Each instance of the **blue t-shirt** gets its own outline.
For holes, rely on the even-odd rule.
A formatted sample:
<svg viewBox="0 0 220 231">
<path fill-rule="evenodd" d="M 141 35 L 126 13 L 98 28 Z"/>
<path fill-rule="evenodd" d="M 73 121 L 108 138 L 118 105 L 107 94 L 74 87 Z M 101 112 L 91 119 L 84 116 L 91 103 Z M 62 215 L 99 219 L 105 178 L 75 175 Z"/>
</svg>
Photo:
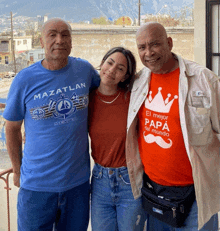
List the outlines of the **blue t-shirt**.
<svg viewBox="0 0 220 231">
<path fill-rule="evenodd" d="M 21 169 L 21 176 L 20 183 L 23 188 L 36 191 L 55 192 L 60 192 L 65 191 L 84 183 L 89 179 L 90 173 L 90 165 L 87 122 L 88 110 L 88 97 L 90 89 L 98 86 L 100 80 L 98 74 L 94 69 L 87 61 L 77 58 L 69 57 L 67 66 L 59 70 L 52 71 L 44 68 L 40 62 L 35 63 L 29 67 L 22 70 L 15 78 L 11 85 L 3 116 L 6 120 L 13 121 L 17 121 L 24 120 L 26 139 Z"/>
</svg>

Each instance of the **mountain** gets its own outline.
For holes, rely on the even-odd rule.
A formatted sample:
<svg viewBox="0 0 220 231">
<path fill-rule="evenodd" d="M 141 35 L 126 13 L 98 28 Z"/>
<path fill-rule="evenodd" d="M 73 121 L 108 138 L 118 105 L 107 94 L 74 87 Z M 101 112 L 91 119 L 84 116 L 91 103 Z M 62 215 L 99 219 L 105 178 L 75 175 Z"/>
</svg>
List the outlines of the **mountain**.
<svg viewBox="0 0 220 231">
<path fill-rule="evenodd" d="M 38 15 L 43 15 L 47 14 L 49 18 L 58 17 L 75 22 L 85 21 L 86 20 L 91 21 L 91 19 L 97 17 L 104 16 L 110 19 L 114 20 L 121 16 L 129 16 L 133 19 L 138 17 L 138 0 L 60 0 L 4 0 L 0 0 L 0 15 L 10 15 L 10 11 L 17 13 L 16 16 L 22 15 L 24 16 L 35 17 Z M 172 16 L 180 14 L 181 8 L 186 7 L 194 8 L 193 7 L 194 0 L 141 0 L 141 15 L 146 14 L 167 13 L 172 15 Z"/>
</svg>

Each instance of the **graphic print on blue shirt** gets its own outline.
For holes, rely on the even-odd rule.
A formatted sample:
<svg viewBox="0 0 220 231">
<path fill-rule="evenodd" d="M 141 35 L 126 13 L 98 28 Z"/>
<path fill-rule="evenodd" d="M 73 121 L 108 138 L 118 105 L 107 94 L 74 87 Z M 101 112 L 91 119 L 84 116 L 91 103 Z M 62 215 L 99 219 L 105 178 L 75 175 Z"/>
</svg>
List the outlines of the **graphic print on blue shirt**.
<svg viewBox="0 0 220 231">
<path fill-rule="evenodd" d="M 78 110 L 80 110 L 84 109 L 88 107 L 88 101 L 89 103 L 88 95 L 78 95 L 74 92 L 69 98 L 69 96 L 62 93 L 61 93 L 57 99 L 53 98 L 50 99 L 48 105 L 40 106 L 42 107 L 32 108 L 29 110 L 31 114 L 32 119 L 37 120 L 39 120 L 52 117 L 62 119 L 65 121 L 55 122 L 55 125 L 63 124 L 74 119 L 66 119 L 69 117 L 73 114 Z M 81 84 L 81 86 L 86 87 L 86 85 L 85 84 Z"/>
</svg>

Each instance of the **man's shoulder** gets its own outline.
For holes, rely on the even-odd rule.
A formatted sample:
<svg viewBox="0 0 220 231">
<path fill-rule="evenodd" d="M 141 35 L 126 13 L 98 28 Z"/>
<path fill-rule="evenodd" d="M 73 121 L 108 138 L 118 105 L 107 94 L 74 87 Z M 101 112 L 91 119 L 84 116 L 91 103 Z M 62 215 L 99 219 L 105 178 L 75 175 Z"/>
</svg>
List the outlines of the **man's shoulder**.
<svg viewBox="0 0 220 231">
<path fill-rule="evenodd" d="M 90 62 L 86 60 L 78 57 L 75 57 L 69 56 L 70 61 L 73 65 L 74 63 L 78 65 L 82 65 L 90 67 L 91 67 L 93 66 L 89 63 Z"/>
<path fill-rule="evenodd" d="M 39 62 L 34 63 L 29 66 L 22 69 L 19 73 L 21 73 L 34 72 L 32 71 L 40 68 L 40 62 L 42 61 L 37 61 Z"/>
<path fill-rule="evenodd" d="M 34 75 L 38 72 L 36 71 L 39 70 L 39 62 L 37 62 L 19 71 L 15 78 L 15 79 L 19 79 L 19 80 L 23 79 L 27 77 L 30 77 L 30 75 Z"/>
<path fill-rule="evenodd" d="M 179 56 L 178 57 L 180 64 L 180 68 L 182 67 L 181 64 L 182 62 L 185 67 L 187 74 L 191 75 L 198 74 L 202 73 L 203 72 L 209 73 L 215 75 L 213 71 L 212 71 L 206 67 L 201 65 L 194 61 L 185 59 Z"/>
<path fill-rule="evenodd" d="M 182 59 L 182 61 L 184 64 L 185 72 L 186 76 L 191 77 L 196 81 L 200 79 L 200 80 L 203 79 L 206 81 L 208 81 L 210 83 L 215 83 L 216 81 L 220 81 L 220 77 L 218 76 L 211 70 L 206 67 L 199 64 L 194 61 L 186 60 L 187 59 Z"/>
<path fill-rule="evenodd" d="M 138 72 L 136 75 L 135 80 L 133 84 L 131 92 L 132 92 L 132 93 L 137 91 L 137 89 L 140 89 L 145 88 L 146 84 L 148 84 L 150 80 L 151 72 L 149 68 L 145 67 L 143 68 L 139 71 Z"/>
<path fill-rule="evenodd" d="M 182 58 L 182 59 L 184 63 L 188 68 L 188 69 L 192 71 L 195 70 L 199 69 L 200 70 L 206 70 L 204 69 L 210 70 L 208 69 L 204 66 L 203 66 L 198 63 L 194 61 Z"/>
<path fill-rule="evenodd" d="M 144 77 L 145 78 L 149 76 L 150 76 L 151 71 L 150 70 L 149 68 L 145 67 L 144 67 L 139 71 L 138 72 L 136 75 L 136 79 L 135 77 L 136 80 L 140 79 Z"/>
<path fill-rule="evenodd" d="M 152 71 L 148 68 L 146 67 L 144 67 L 139 71 L 138 71 L 137 75 L 138 77 L 144 74 L 148 74 Z"/>
</svg>

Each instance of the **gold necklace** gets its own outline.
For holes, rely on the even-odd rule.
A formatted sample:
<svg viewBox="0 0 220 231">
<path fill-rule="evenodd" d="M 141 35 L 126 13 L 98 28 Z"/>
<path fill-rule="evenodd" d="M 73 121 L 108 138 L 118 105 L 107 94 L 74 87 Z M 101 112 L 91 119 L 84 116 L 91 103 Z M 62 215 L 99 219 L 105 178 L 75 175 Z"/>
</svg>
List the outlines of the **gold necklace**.
<svg viewBox="0 0 220 231">
<path fill-rule="evenodd" d="M 112 103 L 118 98 L 121 93 L 120 91 L 119 93 L 116 97 L 116 98 L 109 102 L 107 101 L 102 100 L 98 94 L 96 90 L 96 93 L 98 97 L 99 100 L 107 104 L 111 104 Z"/>
</svg>

